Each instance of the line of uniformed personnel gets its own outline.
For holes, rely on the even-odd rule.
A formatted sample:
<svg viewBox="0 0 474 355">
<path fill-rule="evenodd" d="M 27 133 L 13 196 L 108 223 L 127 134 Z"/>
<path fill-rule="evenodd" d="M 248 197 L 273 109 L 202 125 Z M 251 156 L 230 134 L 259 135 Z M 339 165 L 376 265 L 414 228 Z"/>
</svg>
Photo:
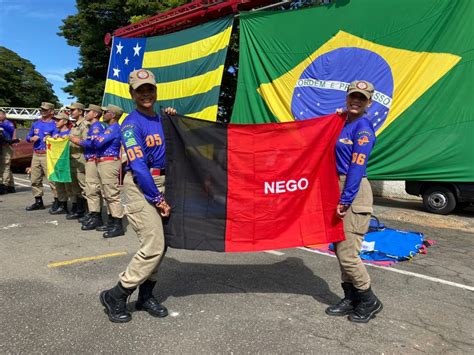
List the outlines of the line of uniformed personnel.
<svg viewBox="0 0 474 355">
<path fill-rule="evenodd" d="M 70 161 L 71 183 L 64 183 L 48 181 L 55 199 L 48 213 L 55 215 L 64 214 L 68 220 L 80 220 L 82 230 L 96 230 L 104 232 L 103 237 L 108 238 L 124 235 L 122 220 L 124 213 L 120 198 L 119 186 L 121 170 L 121 136 L 118 122 L 124 111 L 119 107 L 112 104 L 105 107 L 91 104 L 86 108 L 82 103 L 75 103 L 67 107 L 69 115 L 62 112 L 55 114 L 54 107 L 51 103 L 43 102 L 40 108 L 41 119 L 35 122 L 32 126 L 26 140 L 33 143 L 34 150 L 31 167 L 31 179 L 32 191 L 36 201 L 25 209 L 29 211 L 44 209 L 43 197 L 43 178 L 48 177 L 46 155 L 46 141 L 48 137 L 55 138 L 69 137 L 70 143 Z M 103 223 L 101 215 L 104 200 L 108 210 L 107 223 Z M 67 207 L 70 200 L 71 208 Z"/>
</svg>

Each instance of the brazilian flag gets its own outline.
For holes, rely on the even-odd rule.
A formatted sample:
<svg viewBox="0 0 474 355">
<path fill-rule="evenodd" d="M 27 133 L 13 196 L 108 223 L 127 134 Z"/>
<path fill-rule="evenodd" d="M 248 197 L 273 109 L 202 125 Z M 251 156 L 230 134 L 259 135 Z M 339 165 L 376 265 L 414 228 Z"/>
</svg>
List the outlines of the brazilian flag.
<svg viewBox="0 0 474 355">
<path fill-rule="evenodd" d="M 226 55 L 232 29 L 233 17 L 227 17 L 174 33 L 160 36 L 145 38 L 128 38 L 114 37 L 111 52 L 103 101 L 103 105 L 112 104 L 122 107 L 126 113 L 135 110 L 135 105 L 129 94 L 128 77 L 133 70 L 144 68 L 153 72 L 157 81 L 157 91 L 158 99 L 155 110 L 159 111 L 161 107 L 173 107 L 182 114 L 201 119 L 215 121 L 217 116 L 220 88 Z"/>
<path fill-rule="evenodd" d="M 373 102 L 367 113 L 377 134 L 377 142 L 369 162 L 368 174 L 371 179 L 392 180 L 474 181 L 474 149 L 472 145 L 474 134 L 474 106 L 472 102 L 474 68 L 474 0 L 360 0 L 354 1 L 340 0 L 325 6 L 309 8 L 296 11 L 246 13 L 241 16 L 240 66 L 237 96 L 232 118 L 233 123 L 282 122 L 307 119 L 332 113 L 338 108 L 345 107 L 346 90 L 349 83 L 355 80 L 371 81 L 375 87 Z"/>
</svg>

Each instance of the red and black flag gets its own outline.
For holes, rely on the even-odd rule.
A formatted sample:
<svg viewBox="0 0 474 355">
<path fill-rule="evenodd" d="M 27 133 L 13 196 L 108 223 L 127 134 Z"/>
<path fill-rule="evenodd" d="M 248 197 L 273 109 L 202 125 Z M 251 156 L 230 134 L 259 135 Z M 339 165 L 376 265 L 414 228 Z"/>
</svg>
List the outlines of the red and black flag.
<svg viewBox="0 0 474 355">
<path fill-rule="evenodd" d="M 167 245 L 173 248 L 233 252 L 254 251 L 289 248 L 344 240 L 342 223 L 335 213 L 340 194 L 335 161 L 335 144 L 344 123 L 341 117 L 335 114 L 310 120 L 281 123 L 243 125 L 239 124 L 222 124 L 178 116 L 164 117 L 163 122 L 166 139 L 167 170 L 165 198 L 172 206 L 171 216 L 164 222 Z"/>
</svg>

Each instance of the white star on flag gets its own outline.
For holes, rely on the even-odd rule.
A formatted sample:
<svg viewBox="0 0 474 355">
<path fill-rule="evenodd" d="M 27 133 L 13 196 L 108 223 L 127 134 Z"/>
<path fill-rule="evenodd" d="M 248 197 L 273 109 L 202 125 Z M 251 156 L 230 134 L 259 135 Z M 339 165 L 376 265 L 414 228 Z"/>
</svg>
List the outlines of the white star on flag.
<svg viewBox="0 0 474 355">
<path fill-rule="evenodd" d="M 125 65 L 128 65 L 129 61 L 128 57 L 126 57 L 124 61 Z"/>
<path fill-rule="evenodd" d="M 121 45 L 121 43 L 120 41 L 118 45 L 116 45 L 117 50 L 116 54 L 122 54 L 121 52 L 124 47 L 124 46 Z"/>
<path fill-rule="evenodd" d="M 378 111 L 373 114 L 376 116 L 380 113 Z"/>
<path fill-rule="evenodd" d="M 134 56 L 139 56 L 140 54 L 140 49 L 141 51 L 142 47 L 140 47 L 138 43 L 137 43 L 135 47 L 133 47 L 134 51 Z"/>
<path fill-rule="evenodd" d="M 113 68 L 113 76 L 115 76 L 119 77 L 119 74 L 121 70 L 117 68 Z"/>
</svg>

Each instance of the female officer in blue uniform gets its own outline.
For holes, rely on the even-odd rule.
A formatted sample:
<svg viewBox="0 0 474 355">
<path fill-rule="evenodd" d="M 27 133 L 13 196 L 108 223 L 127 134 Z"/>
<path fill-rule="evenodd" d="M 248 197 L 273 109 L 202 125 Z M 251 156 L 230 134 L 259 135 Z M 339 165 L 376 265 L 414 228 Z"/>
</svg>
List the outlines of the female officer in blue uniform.
<svg viewBox="0 0 474 355">
<path fill-rule="evenodd" d="M 131 320 L 131 314 L 127 311 L 126 304 L 127 299 L 139 286 L 139 292 L 136 308 L 140 310 L 145 310 L 152 315 L 158 317 L 164 317 L 168 315 L 168 310 L 154 298 L 152 292 L 157 280 L 157 272 L 165 251 L 165 245 L 163 227 L 161 218 L 169 216 L 170 207 L 163 197 L 165 177 L 165 144 L 163 130 L 160 116 L 154 112 L 154 105 L 157 99 L 156 82 L 153 73 L 143 69 L 132 71 L 129 77 L 130 93 L 136 105 L 137 109 L 129 114 L 121 126 L 122 145 L 126 152 L 128 161 L 127 170 L 124 180 L 125 204 L 125 213 L 130 224 L 137 234 L 140 244 L 140 248 L 130 262 L 126 270 L 120 274 L 118 284 L 110 290 L 103 291 L 100 295 L 100 300 L 105 309 L 111 322 L 127 322 Z M 165 111 L 169 114 L 175 114 L 176 110 L 168 107 Z"/>
<path fill-rule="evenodd" d="M 355 81 L 349 85 L 346 100 L 346 122 L 336 144 L 336 163 L 340 182 L 341 196 L 336 212 L 339 218 L 343 218 L 346 240 L 335 244 L 335 250 L 340 266 L 341 271 L 342 287 L 344 291 L 344 298 L 337 304 L 326 309 L 327 314 L 333 316 L 349 315 L 349 321 L 366 323 L 377 313 L 381 311 L 383 306 L 371 289 L 371 281 L 366 269 L 359 256 L 364 236 L 368 229 L 371 215 L 373 199 L 371 187 L 367 179 L 366 168 L 370 153 L 375 143 L 376 137 L 371 123 L 365 116 L 365 110 L 371 105 L 374 88 L 372 84 L 366 81 Z"/>
</svg>

